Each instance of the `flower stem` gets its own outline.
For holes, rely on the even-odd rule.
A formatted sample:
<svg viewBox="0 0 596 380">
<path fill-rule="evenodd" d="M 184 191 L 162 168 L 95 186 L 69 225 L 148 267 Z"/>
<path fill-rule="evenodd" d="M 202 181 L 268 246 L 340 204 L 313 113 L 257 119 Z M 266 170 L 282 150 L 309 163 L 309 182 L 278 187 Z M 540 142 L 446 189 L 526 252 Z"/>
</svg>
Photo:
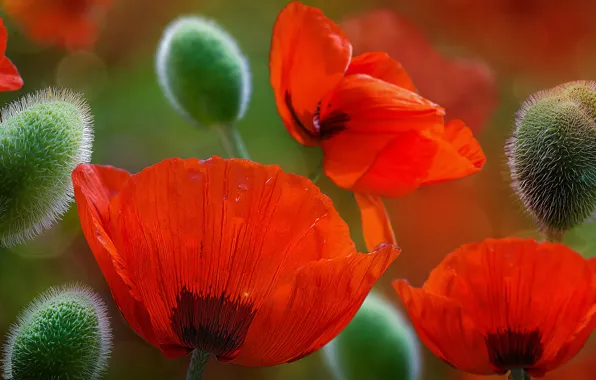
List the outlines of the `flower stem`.
<svg viewBox="0 0 596 380">
<path fill-rule="evenodd" d="M 530 375 L 526 373 L 523 369 L 511 369 L 509 373 L 508 379 L 511 380 L 531 380 L 531 379 Z"/>
<path fill-rule="evenodd" d="M 315 169 L 308 177 L 315 185 L 319 179 L 321 176 L 323 171 L 322 167 L 322 163 L 320 163 Z"/>
<path fill-rule="evenodd" d="M 204 370 L 210 355 L 209 352 L 204 351 L 195 349 L 192 354 L 190 364 L 186 376 L 186 380 L 202 380 Z"/>
<path fill-rule="evenodd" d="M 227 156 L 231 158 L 239 158 L 250 159 L 250 156 L 242 138 L 237 129 L 234 125 L 218 125 L 214 127 L 219 134 L 220 140 L 223 147 L 226 152 Z"/>
</svg>

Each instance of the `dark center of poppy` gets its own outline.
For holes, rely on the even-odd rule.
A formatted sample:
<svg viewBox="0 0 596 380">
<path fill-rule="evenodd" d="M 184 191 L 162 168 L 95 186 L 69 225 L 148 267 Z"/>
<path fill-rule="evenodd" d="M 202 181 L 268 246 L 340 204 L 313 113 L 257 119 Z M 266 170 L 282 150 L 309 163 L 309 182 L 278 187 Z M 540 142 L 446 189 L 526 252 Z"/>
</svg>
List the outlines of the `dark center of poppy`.
<svg viewBox="0 0 596 380">
<path fill-rule="evenodd" d="M 314 139 L 327 139 L 346 129 L 345 123 L 346 123 L 350 120 L 348 115 L 343 112 L 335 110 L 329 113 L 325 119 L 321 120 L 320 115 L 320 109 L 321 103 L 318 104 L 313 116 L 313 124 L 316 130 L 316 132 L 306 127 L 301 121 L 292 103 L 292 97 L 290 93 L 286 91 L 284 98 L 285 104 L 289 111 L 293 120 L 306 135 Z M 327 107 L 331 107 L 331 104 L 327 104 Z"/>
<path fill-rule="evenodd" d="M 184 287 L 177 297 L 177 306 L 173 308 L 170 319 L 174 329 L 183 344 L 189 348 L 202 350 L 213 354 L 223 359 L 232 359 L 240 352 L 249 328 L 255 315 L 252 302 L 248 297 L 244 299 L 233 299 L 225 294 L 219 296 L 207 295 L 197 295 Z"/>
<path fill-rule="evenodd" d="M 515 368 L 524 369 L 532 367 L 541 357 L 543 353 L 542 335 L 539 330 L 525 331 L 520 331 L 509 329 L 500 329 L 495 333 L 489 333 L 485 338 L 485 342 L 488 352 L 490 361 L 492 365 L 503 373 Z"/>
</svg>

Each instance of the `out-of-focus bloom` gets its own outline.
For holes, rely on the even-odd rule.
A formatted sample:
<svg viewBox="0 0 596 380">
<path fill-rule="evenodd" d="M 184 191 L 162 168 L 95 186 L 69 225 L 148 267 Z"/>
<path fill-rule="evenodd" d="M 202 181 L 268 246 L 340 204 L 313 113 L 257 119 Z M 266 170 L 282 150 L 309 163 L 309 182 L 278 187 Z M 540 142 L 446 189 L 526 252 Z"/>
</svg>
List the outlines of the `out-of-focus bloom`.
<svg viewBox="0 0 596 380">
<path fill-rule="evenodd" d="M 11 91 L 20 89 L 23 85 L 23 81 L 15 66 L 5 55 L 7 44 L 8 34 L 1 18 L 0 19 L 0 91 Z"/>
<path fill-rule="evenodd" d="M 551 239 L 560 240 L 564 232 L 584 222 L 591 220 L 596 213 L 596 130 L 594 126 L 596 122 L 596 82 L 588 81 L 577 81 L 560 85 L 552 89 L 539 92 L 529 97 L 517 113 L 515 129 L 505 148 L 511 172 L 512 187 L 529 213 L 533 216 L 540 229 Z"/>
<path fill-rule="evenodd" d="M 422 288 L 413 288 L 404 280 L 395 281 L 393 285 L 407 308 L 418 335 L 432 352 L 447 363 L 466 372 L 478 374 L 504 374 L 510 370 L 523 370 L 533 376 L 542 376 L 572 359 L 583 346 L 596 325 L 596 275 L 593 263 L 561 244 L 544 243 L 515 238 L 497 240 L 489 239 L 479 243 L 465 245 L 448 255 L 439 266 L 435 268 Z"/>
<path fill-rule="evenodd" d="M 213 158 L 204 161 L 169 159 L 133 175 L 113 167 L 81 164 L 73 173 L 76 198 L 83 231 L 121 312 L 134 330 L 168 357 L 180 357 L 194 350 L 213 354 L 220 360 L 251 366 L 273 365 L 299 359 L 325 345 L 349 323 L 375 282 L 398 255 L 398 248 L 384 244 L 371 254 L 359 254 L 350 239 L 348 228 L 333 207 L 331 200 L 307 179 L 282 172 L 278 166 L 266 166 L 246 160 Z"/>
<path fill-rule="evenodd" d="M 289 133 L 301 144 L 309 146 L 320 145 L 324 153 L 323 170 L 328 177 L 339 186 L 354 192 L 362 212 L 364 234 L 369 250 L 382 241 L 393 242 L 393 233 L 381 197 L 398 197 L 410 193 L 420 186 L 463 177 L 476 172 L 484 165 L 485 157 L 479 145 L 463 122 L 455 120 L 445 125 L 443 118 L 444 109 L 415 93 L 414 86 L 402 66 L 383 52 L 366 53 L 352 58 L 352 47 L 347 37 L 337 24 L 326 18 L 319 9 L 292 2 L 281 11 L 274 26 L 270 58 L 270 78 L 279 112 Z"/>
<path fill-rule="evenodd" d="M 591 48 L 596 40 L 596 29 L 592 16 L 596 10 L 596 2 L 581 0 L 558 1 L 554 0 L 486 0 L 482 1 L 470 0 L 447 1 L 443 0 L 419 0 L 407 3 L 406 11 L 425 24 L 425 28 L 452 41 L 465 46 L 481 54 L 505 69 L 524 72 L 533 75 L 537 74 L 552 76 L 563 74 L 574 74 L 574 68 Z"/>
<path fill-rule="evenodd" d="M 3 7 L 7 14 L 20 24 L 31 39 L 42 44 L 59 45 L 72 50 L 88 47 L 95 43 L 98 35 L 98 25 L 114 0 L 2 0 Z"/>
<path fill-rule="evenodd" d="M 444 107 L 447 111 L 445 117 L 446 121 L 462 118 L 473 131 L 478 131 L 485 126 L 497 103 L 497 92 L 494 74 L 490 67 L 480 60 L 450 59 L 441 55 L 433 47 L 418 27 L 397 12 L 387 9 L 379 9 L 348 19 L 341 23 L 342 28 L 350 38 L 355 54 L 360 54 L 369 51 L 385 51 L 394 59 L 400 62 L 407 71 L 420 95 Z"/>
</svg>

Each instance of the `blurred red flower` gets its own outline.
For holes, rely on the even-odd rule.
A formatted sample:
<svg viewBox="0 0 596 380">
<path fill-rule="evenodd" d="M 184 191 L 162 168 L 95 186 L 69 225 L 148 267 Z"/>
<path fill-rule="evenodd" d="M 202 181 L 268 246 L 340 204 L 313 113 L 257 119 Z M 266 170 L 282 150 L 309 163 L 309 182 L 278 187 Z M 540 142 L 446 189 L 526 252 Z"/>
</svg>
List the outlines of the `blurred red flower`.
<svg viewBox="0 0 596 380">
<path fill-rule="evenodd" d="M 23 27 L 30 38 L 40 44 L 59 45 L 71 50 L 92 46 L 96 41 L 98 24 L 114 0 L 1 0 L 7 14 Z"/>
<path fill-rule="evenodd" d="M 463 122 L 455 120 L 445 125 L 443 108 L 416 94 L 408 75 L 399 63 L 390 58 L 386 53 L 372 52 L 352 58 L 352 47 L 347 37 L 337 24 L 326 18 L 319 9 L 292 2 L 281 11 L 274 26 L 270 58 L 270 78 L 279 112 L 289 133 L 301 144 L 309 146 L 320 145 L 324 153 L 323 171 L 338 186 L 353 191 L 361 209 L 365 239 L 369 250 L 381 242 L 394 242 L 394 237 L 381 197 L 398 197 L 408 194 L 420 186 L 464 177 L 480 170 L 484 164 L 485 157 L 478 143 Z"/>
<path fill-rule="evenodd" d="M 512 369 L 523 369 L 530 375 L 539 377 L 557 368 L 575 356 L 596 326 L 596 272 L 593 264 L 562 244 L 540 243 L 530 239 L 507 238 L 498 240 L 488 239 L 480 243 L 465 245 L 448 255 L 439 266 L 435 268 L 422 288 L 412 288 L 405 279 L 395 281 L 394 286 L 406 307 L 420 338 L 433 353 L 449 364 L 466 372 L 477 374 L 503 374 Z"/>
<path fill-rule="evenodd" d="M 278 166 L 265 166 L 245 160 L 213 158 L 204 161 L 175 159 L 165 160 L 135 175 L 109 166 L 81 165 L 73 172 L 73 182 L 83 232 L 108 283 L 115 301 L 123 315 L 134 330 L 168 357 L 180 357 L 194 350 L 209 352 L 221 360 L 251 366 L 274 365 L 298 359 L 320 348 L 333 338 L 349 323 L 373 285 L 400 253 L 394 245 L 383 245 L 370 254 L 359 254 L 350 239 L 348 228 L 335 210 L 330 199 L 307 179 L 282 172 Z"/>
<path fill-rule="evenodd" d="M 574 66 L 585 57 L 586 53 L 591 54 L 591 48 L 596 41 L 596 26 L 593 20 L 593 15 L 596 11 L 596 2 L 581 0 L 560 1 L 556 0 L 459 0 L 455 1 L 435 0 L 407 1 L 407 11 L 434 32 L 468 47 L 505 68 L 530 74 L 539 73 L 551 76 L 565 71 L 568 76 L 574 74 Z"/>
<path fill-rule="evenodd" d="M 0 19 L 0 91 L 4 92 L 7 91 L 12 91 L 20 89 L 23 85 L 23 80 L 14 64 L 5 55 L 7 44 L 8 34 L 1 18 Z"/>
<path fill-rule="evenodd" d="M 445 116 L 446 120 L 463 119 L 473 131 L 478 131 L 486 125 L 497 104 L 497 95 L 496 80 L 492 69 L 480 60 L 451 59 L 443 56 L 436 51 L 418 27 L 395 11 L 384 9 L 378 9 L 346 20 L 341 24 L 342 28 L 350 38 L 355 54 L 359 54 L 369 51 L 385 51 L 394 59 L 398 60 L 408 72 L 419 93 L 426 98 L 443 106 L 447 111 Z"/>
</svg>

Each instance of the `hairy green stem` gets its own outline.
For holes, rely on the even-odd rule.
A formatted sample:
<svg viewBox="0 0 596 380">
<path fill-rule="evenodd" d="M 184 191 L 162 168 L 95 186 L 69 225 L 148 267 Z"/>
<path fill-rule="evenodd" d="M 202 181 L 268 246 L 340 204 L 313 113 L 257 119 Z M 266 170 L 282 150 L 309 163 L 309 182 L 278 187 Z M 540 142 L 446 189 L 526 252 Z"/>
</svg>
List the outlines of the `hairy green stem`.
<svg viewBox="0 0 596 380">
<path fill-rule="evenodd" d="M 237 129 L 234 125 L 218 125 L 214 127 L 217 131 L 219 135 L 221 143 L 225 151 L 227 156 L 231 158 L 238 158 L 251 159 L 247 149 L 242 138 Z"/>
<path fill-rule="evenodd" d="M 186 376 L 186 380 L 201 380 L 203 376 L 203 373 L 210 355 L 209 352 L 204 351 L 195 349 L 192 354 L 190 364 Z"/>
</svg>

